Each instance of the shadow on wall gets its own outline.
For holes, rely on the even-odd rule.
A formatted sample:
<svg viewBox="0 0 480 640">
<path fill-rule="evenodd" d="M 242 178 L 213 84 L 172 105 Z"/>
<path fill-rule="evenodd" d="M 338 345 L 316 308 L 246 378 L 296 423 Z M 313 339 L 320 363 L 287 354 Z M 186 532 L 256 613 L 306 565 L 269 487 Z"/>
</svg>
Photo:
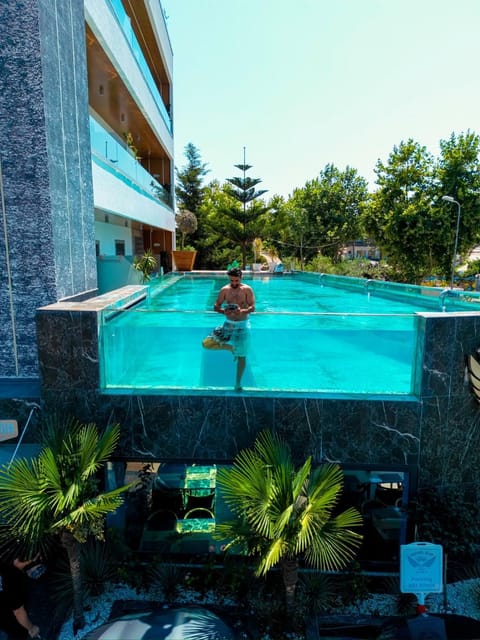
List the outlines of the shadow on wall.
<svg viewBox="0 0 480 640">
<path fill-rule="evenodd" d="M 132 267 L 133 256 L 97 256 L 97 271 L 98 295 L 129 285 L 143 284 L 141 273 Z"/>
</svg>

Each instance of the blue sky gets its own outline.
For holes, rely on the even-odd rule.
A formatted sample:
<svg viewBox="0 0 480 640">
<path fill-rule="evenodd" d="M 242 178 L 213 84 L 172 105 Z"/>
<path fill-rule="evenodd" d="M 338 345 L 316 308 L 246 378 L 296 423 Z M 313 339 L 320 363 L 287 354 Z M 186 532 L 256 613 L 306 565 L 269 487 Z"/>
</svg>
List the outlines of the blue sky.
<svg viewBox="0 0 480 640">
<path fill-rule="evenodd" d="M 374 167 L 378 159 L 386 161 L 394 146 L 411 137 L 437 156 L 439 140 L 470 130 L 480 134 L 480 0 L 162 0 L 174 53 L 175 165 L 184 165 L 183 149 L 189 141 L 196 145 L 210 170 L 206 180 L 227 178 L 240 174 L 234 165 L 242 162 L 244 146 L 251 177 L 261 178 L 268 197 L 278 194 L 286 197 L 314 177 L 330 162 L 343 170 L 347 165 L 356 168 L 374 189 Z"/>
</svg>

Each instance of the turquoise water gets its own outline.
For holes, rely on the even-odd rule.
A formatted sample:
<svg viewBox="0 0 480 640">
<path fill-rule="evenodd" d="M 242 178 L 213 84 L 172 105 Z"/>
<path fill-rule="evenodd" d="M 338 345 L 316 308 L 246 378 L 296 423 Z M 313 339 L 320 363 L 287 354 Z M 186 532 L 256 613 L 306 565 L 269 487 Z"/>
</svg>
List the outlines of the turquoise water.
<svg viewBox="0 0 480 640">
<path fill-rule="evenodd" d="M 390 293 L 388 299 L 364 290 L 351 291 L 286 276 L 246 280 L 255 290 L 257 312 L 251 316 L 251 347 L 243 380 L 244 393 L 265 396 L 323 396 L 352 395 L 403 396 L 411 394 L 416 335 L 415 310 L 439 311 L 438 300 L 413 296 L 404 301 Z M 115 316 L 103 325 L 101 336 L 103 349 L 102 368 L 103 388 L 110 393 L 139 393 L 233 394 L 236 364 L 229 352 L 204 350 L 201 341 L 216 326 L 222 323 L 224 317 L 211 311 L 219 288 L 228 282 L 224 277 L 186 277 L 172 278 L 151 287 L 146 301 Z"/>
</svg>

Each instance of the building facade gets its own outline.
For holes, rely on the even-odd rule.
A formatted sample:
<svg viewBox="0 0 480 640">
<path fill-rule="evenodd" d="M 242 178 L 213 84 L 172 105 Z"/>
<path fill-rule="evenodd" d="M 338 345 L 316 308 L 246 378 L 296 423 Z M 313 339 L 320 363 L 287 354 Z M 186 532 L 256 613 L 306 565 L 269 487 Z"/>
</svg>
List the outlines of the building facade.
<svg viewBox="0 0 480 640">
<path fill-rule="evenodd" d="M 131 259 L 149 249 L 165 262 L 174 241 L 172 83 L 173 57 L 160 0 L 64 0 L 26 0 L 4 3 L 0 8 L 0 138 L 0 204 L 1 208 L 0 261 L 0 378 L 15 396 L 34 394 L 39 373 L 36 342 L 35 309 L 61 300 L 83 298 L 128 282 L 132 278 Z"/>
</svg>

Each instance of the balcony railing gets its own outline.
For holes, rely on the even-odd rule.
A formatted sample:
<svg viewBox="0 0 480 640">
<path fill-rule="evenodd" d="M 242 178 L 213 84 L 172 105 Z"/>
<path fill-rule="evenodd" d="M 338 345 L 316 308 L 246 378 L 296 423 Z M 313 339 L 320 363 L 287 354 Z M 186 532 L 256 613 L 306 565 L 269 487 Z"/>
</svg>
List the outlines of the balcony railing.
<svg viewBox="0 0 480 640">
<path fill-rule="evenodd" d="M 154 80 L 137 39 L 131 25 L 130 19 L 123 6 L 121 0 L 109 0 L 113 10 L 131 48 L 133 54 L 137 62 L 147 84 L 158 106 L 163 119 L 170 133 L 173 133 L 172 120 Z"/>
<path fill-rule="evenodd" d="M 148 195 L 162 201 L 172 209 L 172 197 L 168 190 L 163 187 L 140 163 L 126 146 L 120 142 L 103 127 L 103 126 L 90 115 L 90 133 L 92 152 L 109 164 L 112 170 L 120 172 L 132 180 Z"/>
</svg>

